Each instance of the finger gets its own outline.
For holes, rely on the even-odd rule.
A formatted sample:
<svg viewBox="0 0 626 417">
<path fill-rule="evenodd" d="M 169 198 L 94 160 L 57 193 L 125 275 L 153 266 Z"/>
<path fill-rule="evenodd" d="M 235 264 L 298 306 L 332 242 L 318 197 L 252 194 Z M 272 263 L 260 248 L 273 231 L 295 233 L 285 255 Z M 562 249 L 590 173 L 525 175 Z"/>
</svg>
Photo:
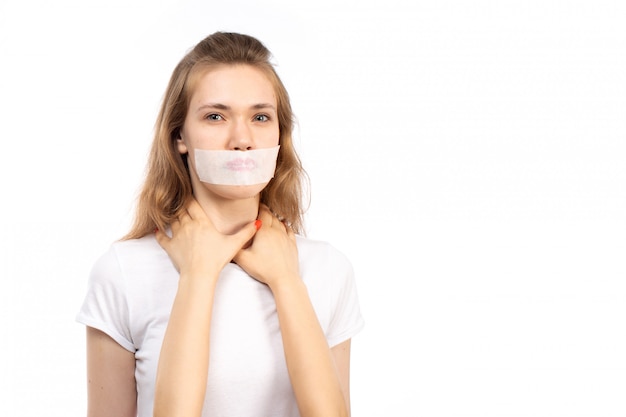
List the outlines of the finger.
<svg viewBox="0 0 626 417">
<path fill-rule="evenodd" d="M 249 251 L 243 248 L 252 238 L 255 234 L 262 226 L 262 220 L 258 220 L 250 223 L 246 226 L 237 233 L 235 235 L 231 235 L 229 238 L 236 240 L 236 244 L 240 249 L 235 255 L 233 259 L 238 265 L 245 264 L 246 259 L 249 255 Z"/>
<path fill-rule="evenodd" d="M 195 198 L 191 198 L 187 204 L 186 207 L 187 212 L 190 217 L 191 218 L 195 220 L 197 219 L 201 219 L 206 217 L 206 215 L 204 211 L 198 202 Z"/>
<path fill-rule="evenodd" d="M 155 237 L 160 246 L 165 250 L 167 245 L 168 246 L 171 239 L 162 231 L 163 230 L 157 229 L 155 233 Z"/>
<path fill-rule="evenodd" d="M 233 240 L 237 248 L 240 249 L 248 242 L 250 241 L 260 227 L 261 227 L 262 221 L 257 220 L 249 223 L 245 226 L 239 231 L 233 235 L 229 236 L 229 239 Z"/>
<path fill-rule="evenodd" d="M 280 217 L 273 212 L 265 205 L 261 205 L 261 209 L 260 211 L 263 215 L 265 220 L 265 224 L 272 228 L 283 228 L 284 224 Z"/>
<path fill-rule="evenodd" d="M 249 249 L 240 249 L 236 254 L 233 259 L 234 262 L 238 265 L 243 268 L 243 266 L 247 265 L 248 263 L 249 256 L 251 256 Z"/>
<path fill-rule="evenodd" d="M 268 206 L 267 206 L 264 204 L 260 204 L 259 209 L 259 216 L 263 216 L 272 215 L 271 211 Z"/>
<path fill-rule="evenodd" d="M 179 219 L 175 219 L 170 225 L 170 228 L 172 232 L 172 234 L 176 234 L 181 227 L 181 225 L 180 216 Z"/>
<path fill-rule="evenodd" d="M 263 224 L 267 227 L 272 227 L 273 222 L 275 221 L 275 217 L 271 212 L 267 206 L 263 205 L 260 206 L 259 215 L 258 219 L 262 220 Z"/>
<path fill-rule="evenodd" d="M 177 211 L 176 217 L 172 225 L 176 222 L 177 222 L 181 225 L 186 224 L 189 220 L 190 222 L 191 218 L 188 213 L 185 207 L 183 209 L 178 212 Z"/>
</svg>

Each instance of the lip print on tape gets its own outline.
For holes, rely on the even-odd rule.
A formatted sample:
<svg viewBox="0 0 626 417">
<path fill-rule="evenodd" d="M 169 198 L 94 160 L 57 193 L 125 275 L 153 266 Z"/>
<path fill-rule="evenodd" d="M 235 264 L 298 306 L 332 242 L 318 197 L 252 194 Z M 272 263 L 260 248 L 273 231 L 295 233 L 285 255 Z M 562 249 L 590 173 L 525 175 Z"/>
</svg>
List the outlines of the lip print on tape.
<svg viewBox="0 0 626 417">
<path fill-rule="evenodd" d="M 245 151 L 233 150 L 209 150 L 195 149 L 195 166 L 199 179 L 203 182 L 218 185 L 254 185 L 268 182 L 273 178 L 276 166 L 277 157 L 280 146 Z"/>
</svg>

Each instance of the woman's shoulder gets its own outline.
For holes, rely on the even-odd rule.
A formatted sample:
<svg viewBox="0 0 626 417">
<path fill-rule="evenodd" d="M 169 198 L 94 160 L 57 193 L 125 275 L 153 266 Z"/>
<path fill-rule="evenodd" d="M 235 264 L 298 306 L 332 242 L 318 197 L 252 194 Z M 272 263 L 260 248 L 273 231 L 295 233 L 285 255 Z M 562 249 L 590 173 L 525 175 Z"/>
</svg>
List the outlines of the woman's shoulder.
<svg viewBox="0 0 626 417">
<path fill-rule="evenodd" d="M 110 246 L 110 251 L 112 251 L 122 255 L 127 254 L 132 254 L 133 256 L 142 255 L 151 255 L 162 252 L 162 249 L 156 240 L 155 235 L 153 234 L 149 234 L 141 238 L 120 240 L 113 242 Z"/>
<path fill-rule="evenodd" d="M 300 235 L 296 235 L 296 241 L 301 262 L 317 262 L 315 263 L 323 262 L 329 265 L 351 268 L 351 263 L 345 254 L 328 241 L 308 238 Z"/>
<path fill-rule="evenodd" d="M 131 270 L 141 265 L 152 264 L 160 260 L 166 261 L 168 258 L 166 253 L 160 246 L 152 233 L 141 238 L 135 239 L 121 240 L 112 242 L 109 246 L 94 264 L 94 269 L 99 270 Z"/>
</svg>

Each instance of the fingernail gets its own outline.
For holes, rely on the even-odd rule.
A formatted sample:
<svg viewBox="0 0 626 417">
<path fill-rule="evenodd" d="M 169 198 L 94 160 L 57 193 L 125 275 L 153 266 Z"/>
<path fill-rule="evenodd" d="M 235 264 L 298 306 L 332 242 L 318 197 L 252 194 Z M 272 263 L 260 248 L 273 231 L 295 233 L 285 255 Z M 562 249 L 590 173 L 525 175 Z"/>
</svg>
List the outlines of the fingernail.
<svg viewBox="0 0 626 417">
<path fill-rule="evenodd" d="M 257 231 L 258 230 L 260 229 L 262 225 L 262 221 L 259 219 L 257 219 L 254 224 Z"/>
<path fill-rule="evenodd" d="M 154 233 L 157 233 L 159 229 L 156 227 L 154 229 Z"/>
</svg>

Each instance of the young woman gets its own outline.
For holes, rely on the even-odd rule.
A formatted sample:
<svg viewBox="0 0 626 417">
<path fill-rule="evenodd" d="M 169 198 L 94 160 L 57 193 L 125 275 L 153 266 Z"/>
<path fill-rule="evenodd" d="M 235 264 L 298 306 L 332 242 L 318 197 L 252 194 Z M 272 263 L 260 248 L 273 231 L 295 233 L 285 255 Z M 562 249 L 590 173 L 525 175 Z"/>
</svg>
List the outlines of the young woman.
<svg viewBox="0 0 626 417">
<path fill-rule="evenodd" d="M 136 221 L 127 236 L 115 244 L 94 264 L 85 301 L 76 319 L 87 326 L 88 417 L 105 416 L 344 416 L 350 414 L 349 375 L 351 339 L 363 326 L 350 262 L 328 243 L 302 238 L 301 182 L 304 172 L 292 144 L 292 113 L 287 92 L 271 64 L 269 51 L 257 39 L 243 34 L 217 32 L 201 41 L 174 69 L 159 115 L 145 183 L 138 202 Z"/>
</svg>

